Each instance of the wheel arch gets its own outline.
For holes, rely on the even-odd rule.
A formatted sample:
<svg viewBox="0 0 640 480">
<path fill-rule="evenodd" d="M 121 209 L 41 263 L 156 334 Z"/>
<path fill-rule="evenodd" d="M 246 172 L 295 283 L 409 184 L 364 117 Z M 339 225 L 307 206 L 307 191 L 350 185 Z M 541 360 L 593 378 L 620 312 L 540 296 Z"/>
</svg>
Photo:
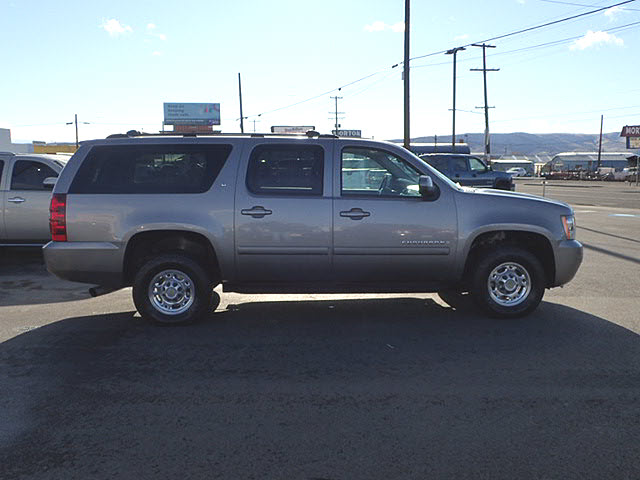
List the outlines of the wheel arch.
<svg viewBox="0 0 640 480">
<path fill-rule="evenodd" d="M 484 251 L 489 248 L 494 248 L 504 245 L 518 247 L 528 251 L 540 261 L 545 274 L 545 288 L 554 285 L 556 269 L 554 252 L 549 235 L 543 231 L 533 231 L 529 229 L 520 229 L 511 227 L 500 227 L 476 232 L 466 243 L 464 251 L 465 262 L 461 277 L 463 284 L 467 281 L 472 270 Z"/>
<path fill-rule="evenodd" d="M 134 233 L 127 241 L 123 261 L 124 280 L 126 285 L 131 285 L 136 272 L 145 260 L 151 256 L 169 253 L 178 253 L 185 254 L 200 262 L 210 276 L 214 283 L 218 283 L 222 276 L 219 259 L 213 244 L 207 236 L 198 232 L 175 229 L 159 229 L 155 230 Z"/>
</svg>

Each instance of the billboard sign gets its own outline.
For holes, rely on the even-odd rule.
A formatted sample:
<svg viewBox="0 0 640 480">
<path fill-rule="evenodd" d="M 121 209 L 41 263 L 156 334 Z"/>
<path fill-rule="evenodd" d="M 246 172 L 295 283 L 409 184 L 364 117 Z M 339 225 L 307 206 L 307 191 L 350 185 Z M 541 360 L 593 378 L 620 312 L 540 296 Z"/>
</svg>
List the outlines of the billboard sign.
<svg viewBox="0 0 640 480">
<path fill-rule="evenodd" d="M 640 149 L 640 136 L 636 136 L 638 137 L 627 137 L 626 139 L 627 145 L 627 149 Z"/>
<path fill-rule="evenodd" d="M 164 124 L 169 125 L 220 125 L 220 103 L 164 103 Z"/>
<path fill-rule="evenodd" d="M 622 137 L 640 137 L 640 125 L 635 125 L 637 126 L 624 126 L 620 135 Z"/>
<path fill-rule="evenodd" d="M 361 130 L 332 130 L 332 134 L 335 135 L 342 137 L 360 138 L 361 136 Z"/>
<path fill-rule="evenodd" d="M 311 130 L 315 130 L 315 126 L 271 126 L 271 133 L 284 134 L 306 134 L 306 132 Z"/>
</svg>

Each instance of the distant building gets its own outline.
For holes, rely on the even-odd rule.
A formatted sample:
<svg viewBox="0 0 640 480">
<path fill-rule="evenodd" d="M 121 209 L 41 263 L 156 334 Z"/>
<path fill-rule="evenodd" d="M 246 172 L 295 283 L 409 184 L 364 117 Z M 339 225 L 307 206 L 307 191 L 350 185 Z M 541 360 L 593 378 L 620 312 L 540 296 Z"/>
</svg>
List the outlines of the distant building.
<svg viewBox="0 0 640 480">
<path fill-rule="evenodd" d="M 593 172 L 599 167 L 611 167 L 616 169 L 616 171 L 620 171 L 624 168 L 630 166 L 629 158 L 633 157 L 633 152 L 602 152 L 600 156 L 600 162 L 598 166 L 598 152 L 565 152 L 555 155 L 549 164 L 547 170 L 552 171 L 586 171 Z"/>
<path fill-rule="evenodd" d="M 11 143 L 11 133 L 10 129 L 0 128 L 0 151 L 9 152 L 18 154 L 23 153 L 53 154 L 58 153 L 75 153 L 76 149 L 75 143 L 48 143 L 40 141 L 34 141 L 31 143 Z"/>
<path fill-rule="evenodd" d="M 11 133 L 10 129 L 0 128 L 0 151 L 15 153 L 34 153 L 33 146 L 32 144 L 20 144 L 12 143 L 11 138 Z"/>
</svg>

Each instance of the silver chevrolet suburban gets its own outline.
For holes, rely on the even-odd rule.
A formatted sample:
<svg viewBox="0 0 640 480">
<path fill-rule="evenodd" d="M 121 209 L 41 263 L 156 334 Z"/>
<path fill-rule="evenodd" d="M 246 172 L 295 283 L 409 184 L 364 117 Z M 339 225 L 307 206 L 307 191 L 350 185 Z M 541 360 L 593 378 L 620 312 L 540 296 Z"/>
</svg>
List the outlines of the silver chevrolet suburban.
<svg viewBox="0 0 640 480">
<path fill-rule="evenodd" d="M 48 270 L 63 279 L 99 285 L 91 290 L 94 295 L 133 285 L 133 300 L 141 316 L 160 323 L 185 323 L 213 312 L 221 298 L 212 289 L 221 282 L 223 291 L 253 293 L 437 292 L 452 307 L 470 297 L 489 315 L 508 318 L 526 315 L 539 305 L 545 289 L 565 284 L 573 278 L 582 260 L 582 245 L 575 240 L 574 213 L 567 204 L 539 197 L 500 190 L 462 188 L 407 150 L 390 143 L 309 133 L 305 136 L 261 135 L 140 135 L 132 133 L 83 143 L 55 184 L 50 211 L 51 242 L 43 248 Z"/>
</svg>

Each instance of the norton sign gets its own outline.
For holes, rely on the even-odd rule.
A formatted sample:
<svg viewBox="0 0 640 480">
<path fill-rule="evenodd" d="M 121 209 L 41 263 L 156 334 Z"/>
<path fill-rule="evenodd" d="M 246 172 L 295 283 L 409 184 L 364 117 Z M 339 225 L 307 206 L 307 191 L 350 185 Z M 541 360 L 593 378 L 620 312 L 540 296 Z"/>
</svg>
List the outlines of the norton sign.
<svg viewBox="0 0 640 480">
<path fill-rule="evenodd" d="M 636 125 L 638 126 L 624 126 L 620 135 L 622 137 L 640 137 L 640 125 Z"/>
</svg>

